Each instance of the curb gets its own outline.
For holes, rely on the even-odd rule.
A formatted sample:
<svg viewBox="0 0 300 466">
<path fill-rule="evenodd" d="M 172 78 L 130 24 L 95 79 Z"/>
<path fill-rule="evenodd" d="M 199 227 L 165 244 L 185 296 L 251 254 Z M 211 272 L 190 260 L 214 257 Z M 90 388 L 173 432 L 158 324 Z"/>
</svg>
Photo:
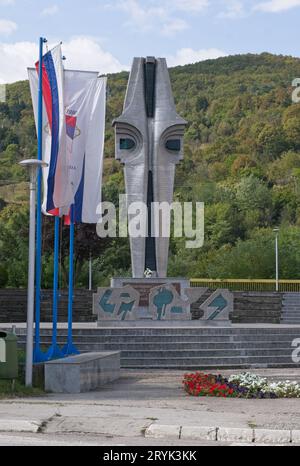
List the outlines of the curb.
<svg viewBox="0 0 300 466">
<path fill-rule="evenodd" d="M 192 440 L 230 442 L 266 444 L 285 444 L 289 443 L 300 444 L 300 430 L 276 430 L 264 429 L 236 428 L 215 427 L 195 426 L 161 425 L 153 423 L 145 430 L 145 437 L 159 439 L 171 439 Z"/>
<path fill-rule="evenodd" d="M 19 420 L 2 419 L 1 421 L 0 419 L 0 432 L 21 432 L 38 433 L 42 423 L 37 421 Z"/>
</svg>

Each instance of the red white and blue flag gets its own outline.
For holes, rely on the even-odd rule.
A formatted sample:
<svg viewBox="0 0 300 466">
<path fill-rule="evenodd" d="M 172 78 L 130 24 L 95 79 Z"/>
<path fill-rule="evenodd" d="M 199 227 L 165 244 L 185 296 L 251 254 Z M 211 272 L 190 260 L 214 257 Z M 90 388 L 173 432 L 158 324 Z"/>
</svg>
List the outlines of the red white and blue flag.
<svg viewBox="0 0 300 466">
<path fill-rule="evenodd" d="M 58 45 L 43 56 L 42 65 L 43 98 L 45 106 L 48 123 L 48 130 L 51 137 L 51 147 L 50 154 L 47 154 L 48 161 L 46 160 L 49 165 L 44 201 L 44 208 L 47 213 L 59 215 L 59 209 L 62 209 L 70 205 L 74 199 L 71 187 L 68 181 L 68 172 L 66 150 L 66 132 L 64 88 L 64 72 L 62 58 L 61 46 Z M 37 74 L 39 69 L 39 64 L 37 61 L 36 66 Z"/>
<path fill-rule="evenodd" d="M 97 78 L 99 73 L 65 70 L 59 80 L 62 84 L 61 90 L 58 89 L 57 79 L 48 80 L 43 76 L 44 109 L 43 114 L 43 159 L 50 165 L 43 170 L 43 187 L 44 195 L 43 212 L 61 216 L 69 213 L 71 204 L 74 206 L 74 222 L 97 223 L 100 217 L 97 213 L 101 199 L 105 120 L 106 86 L 106 78 Z M 38 116 L 38 76 L 34 69 L 28 70 L 36 124 Z M 53 57 L 47 57 L 45 64 L 45 70 L 52 68 Z M 62 98 L 61 102 L 58 96 L 61 91 Z M 47 54 L 43 58 L 43 72 L 44 70 L 44 60 Z M 58 101 L 59 105 L 53 104 Z M 59 71 L 56 76 L 60 75 Z"/>
</svg>

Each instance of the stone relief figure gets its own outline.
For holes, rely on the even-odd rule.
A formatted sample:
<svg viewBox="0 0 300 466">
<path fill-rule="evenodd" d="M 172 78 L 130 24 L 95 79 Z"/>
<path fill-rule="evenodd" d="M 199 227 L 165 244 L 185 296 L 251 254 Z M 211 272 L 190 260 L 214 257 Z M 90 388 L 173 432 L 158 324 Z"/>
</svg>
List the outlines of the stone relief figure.
<svg viewBox="0 0 300 466">
<path fill-rule="evenodd" d="M 93 313 L 97 315 L 99 320 L 134 320 L 137 318 L 136 313 L 140 297 L 139 293 L 129 285 L 119 288 L 98 288 L 97 293 L 93 295 Z"/>
</svg>

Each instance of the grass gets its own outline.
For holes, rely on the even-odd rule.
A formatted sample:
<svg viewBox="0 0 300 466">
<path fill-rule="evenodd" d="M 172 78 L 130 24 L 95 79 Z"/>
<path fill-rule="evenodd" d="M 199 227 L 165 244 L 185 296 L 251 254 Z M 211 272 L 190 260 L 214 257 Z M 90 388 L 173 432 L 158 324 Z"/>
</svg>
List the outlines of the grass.
<svg viewBox="0 0 300 466">
<path fill-rule="evenodd" d="M 0 380 L 0 399 L 2 399 L 24 397 L 40 396 L 46 393 L 40 388 L 30 387 L 26 387 L 22 381 L 16 380 L 14 388 L 12 388 L 12 381 L 8 380 Z"/>
<path fill-rule="evenodd" d="M 248 420 L 248 426 L 253 429 L 257 427 L 257 425 L 255 421 L 250 420 L 249 422 Z"/>
<path fill-rule="evenodd" d="M 0 380 L 0 399 L 14 398 L 23 397 L 28 397 L 41 396 L 45 394 L 45 393 L 39 382 L 38 382 L 36 387 L 25 387 L 24 373 L 25 351 L 21 350 L 18 350 L 18 359 L 19 369 L 18 380 L 17 378 L 13 387 L 12 380 Z"/>
</svg>

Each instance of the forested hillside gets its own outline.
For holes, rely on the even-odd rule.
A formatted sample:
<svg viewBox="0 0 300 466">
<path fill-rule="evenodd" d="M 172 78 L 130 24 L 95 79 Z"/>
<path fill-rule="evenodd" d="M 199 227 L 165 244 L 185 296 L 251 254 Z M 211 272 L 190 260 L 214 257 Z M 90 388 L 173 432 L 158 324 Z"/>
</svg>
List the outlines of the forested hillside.
<svg viewBox="0 0 300 466">
<path fill-rule="evenodd" d="M 205 202 L 205 242 L 202 249 L 186 250 L 184 240 L 172 239 L 169 266 L 169 276 L 226 278 L 274 278 L 274 226 L 280 226 L 280 274 L 282 278 L 300 278 L 300 104 L 292 103 L 292 80 L 300 76 L 300 59 L 264 54 L 233 56 L 170 69 L 171 79 L 178 112 L 189 122 L 185 137 L 185 157 L 176 174 L 176 200 Z M 0 286 L 26 286 L 26 269 L 28 222 L 26 173 L 16 164 L 21 159 L 36 156 L 36 137 L 28 82 L 19 82 L 8 86 L 6 103 L 0 104 Z M 106 283 L 111 275 L 131 273 L 128 240 L 96 240 L 94 228 L 78 226 L 76 251 L 77 267 L 77 286 L 87 286 L 87 260 L 91 243 L 94 257 L 95 284 Z M 127 72 L 108 76 L 107 123 L 105 157 L 104 196 L 106 200 L 117 201 L 119 193 L 124 193 L 123 173 L 119 163 L 114 160 L 114 135 L 111 125 L 112 120 L 121 113 L 128 76 Z M 51 286 L 52 260 L 52 223 L 48 219 L 43 232 L 44 268 L 43 286 Z M 67 247 L 62 247 L 62 286 L 66 264 Z M 67 232 L 63 231 L 63 243 L 67 246 Z"/>
</svg>

